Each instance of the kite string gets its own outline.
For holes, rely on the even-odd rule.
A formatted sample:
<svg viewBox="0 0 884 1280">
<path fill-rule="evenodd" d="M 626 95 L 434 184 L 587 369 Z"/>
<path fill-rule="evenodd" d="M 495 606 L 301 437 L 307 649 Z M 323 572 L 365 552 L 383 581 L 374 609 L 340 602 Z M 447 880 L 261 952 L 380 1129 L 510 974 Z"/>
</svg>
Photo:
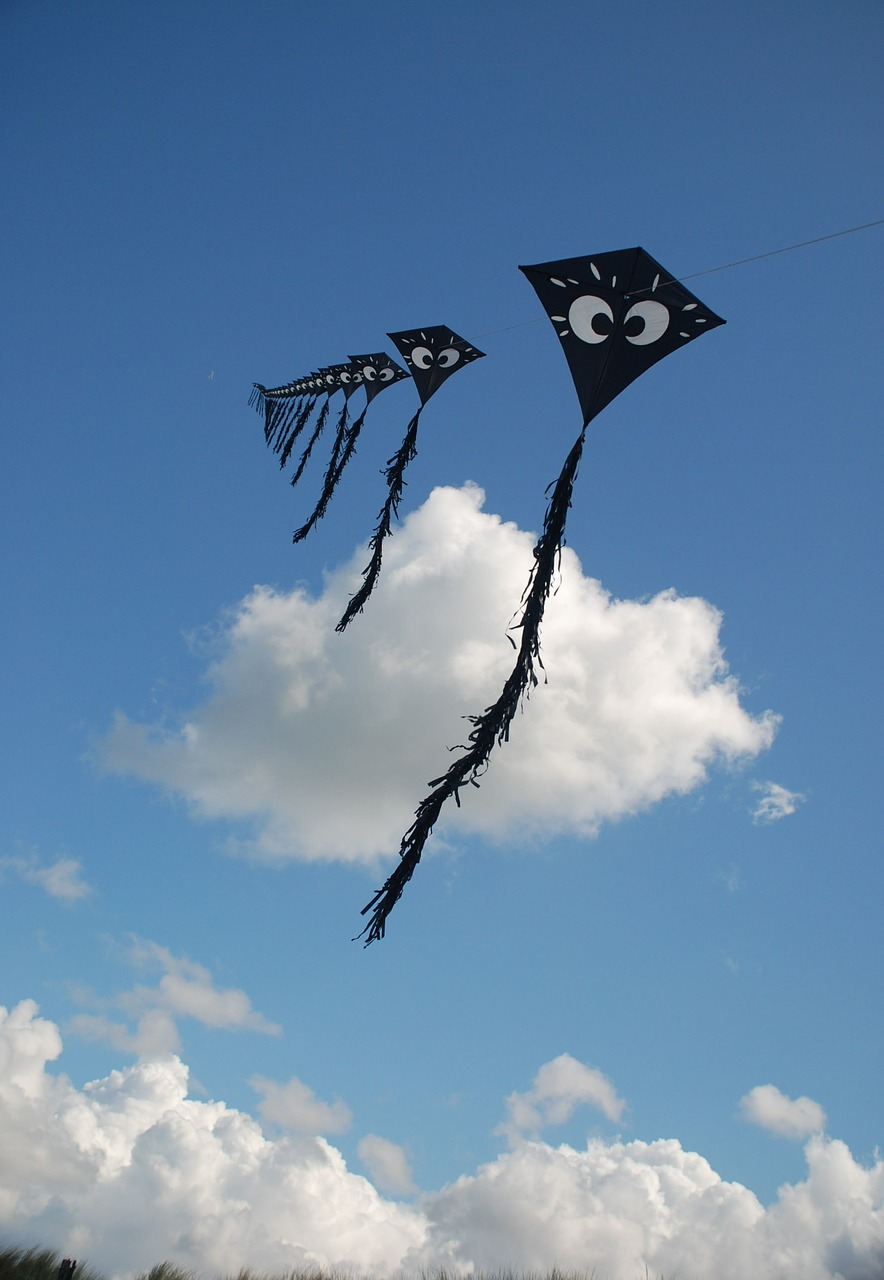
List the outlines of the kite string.
<svg viewBox="0 0 884 1280">
<path fill-rule="evenodd" d="M 690 280 L 775 256 L 875 227 L 884 225 L 884 219 L 878 219 L 870 222 L 789 245 L 686 275 L 671 278 L 661 283 L 671 284 Z M 539 323 L 547 317 L 543 316 L 509 325 L 495 330 L 478 334 L 477 338 L 482 339 L 518 328 Z M 631 294 L 650 291 L 646 290 L 630 290 Z"/>
<path fill-rule="evenodd" d="M 705 275 L 714 273 L 802 248 L 818 244 L 823 242 L 877 226 L 884 225 L 884 218 L 856 226 L 770 251 L 734 261 L 677 278 L 681 281 L 692 279 Z"/>
</svg>

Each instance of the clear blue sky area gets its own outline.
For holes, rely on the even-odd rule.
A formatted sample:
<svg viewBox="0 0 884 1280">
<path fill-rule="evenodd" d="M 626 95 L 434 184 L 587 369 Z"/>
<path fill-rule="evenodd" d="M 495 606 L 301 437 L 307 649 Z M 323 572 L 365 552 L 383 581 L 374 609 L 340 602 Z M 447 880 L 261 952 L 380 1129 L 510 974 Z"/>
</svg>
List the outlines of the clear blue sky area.
<svg viewBox="0 0 884 1280">
<path fill-rule="evenodd" d="M 480 1266 L 491 1264 L 425 1196 L 512 1152 L 672 1139 L 768 1205 L 808 1176 L 804 1145 L 821 1126 L 866 1171 L 883 1141 L 881 704 L 882 225 L 719 271 L 714 268 L 884 219 L 880 3 L 522 3 L 126 3 L 7 0 L 0 9 L 3 435 L 0 834 L 0 1005 L 34 1000 L 65 1046 L 46 1066 L 82 1100 L 87 1082 L 177 1056 L 191 1068 L 191 1097 L 255 1117 L 270 1142 L 326 1140 L 385 1197 L 419 1207 Z M 495 694 L 511 653 L 505 637 L 553 481 L 581 425 L 578 403 L 556 335 L 517 265 L 642 245 L 728 323 L 640 377 L 592 424 L 570 511 L 561 592 L 550 602 L 547 674 L 460 814 L 446 814 L 381 943 L 362 950 L 360 909 L 393 866 L 400 834 L 464 723 Z M 448 381 L 424 412 L 384 589 L 342 638 L 331 607 L 354 587 L 383 495 L 382 470 L 418 401 L 408 381 L 379 396 L 328 516 L 301 546 L 290 540 L 318 494 L 327 448 L 293 491 L 268 452 L 248 392 L 390 344 L 387 332 L 444 323 L 488 353 Z M 68 1246 L 79 1213 L 82 1251 L 119 1276 L 138 1268 L 97 1206 L 85 1209 L 60 1173 L 55 1208 L 0 1210 L 0 1235 Z M 155 1254 L 215 1265 L 157 1217 Z M 320 1257 L 383 1270 L 390 1255 L 356 1246 Z"/>
</svg>

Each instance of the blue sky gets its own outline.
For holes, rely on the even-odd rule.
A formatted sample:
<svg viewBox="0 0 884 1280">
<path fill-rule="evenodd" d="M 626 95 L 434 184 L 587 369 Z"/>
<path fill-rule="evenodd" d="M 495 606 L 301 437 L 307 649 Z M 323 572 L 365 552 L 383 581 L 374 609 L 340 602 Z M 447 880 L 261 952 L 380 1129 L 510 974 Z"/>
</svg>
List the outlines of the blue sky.
<svg viewBox="0 0 884 1280">
<path fill-rule="evenodd" d="M 0 16 L 5 200 L 3 597 L 2 984 L 6 1124 L 37 1156 L 27 1172 L 7 1159 L 0 1231 L 79 1251 L 119 1277 L 168 1256 L 211 1271 L 236 1259 L 279 1268 L 298 1256 L 378 1270 L 443 1263 L 565 1265 L 702 1274 L 725 1227 L 694 1199 L 667 1243 L 655 1204 L 630 1199 L 651 1166 L 726 1180 L 741 1243 L 728 1263 L 772 1277 L 791 1247 L 827 1275 L 849 1270 L 833 1244 L 856 1203 L 879 1206 L 867 1249 L 882 1249 L 880 681 L 881 226 L 690 280 L 727 325 L 646 373 L 593 423 L 574 496 L 561 584 L 543 631 L 548 676 L 459 814 L 446 814 L 380 945 L 352 944 L 362 906 L 393 865 L 398 839 L 469 715 L 495 697 L 510 657 L 504 631 L 527 575 L 545 496 L 580 426 L 578 404 L 555 336 L 517 265 L 640 244 L 680 277 L 884 218 L 880 157 L 882 12 L 877 4 L 485 5 L 77 4 L 12 1 Z M 379 397 L 330 514 L 303 545 L 290 544 L 318 489 L 320 461 L 293 492 L 267 452 L 248 392 L 388 343 L 387 331 L 445 323 L 486 351 L 428 405 L 380 590 L 343 638 L 332 626 L 359 573 L 383 493 L 379 473 L 418 402 L 408 382 Z M 231 1132 L 254 1145 L 260 1128 L 273 1170 L 239 1191 L 242 1231 L 230 1227 L 231 1187 L 211 1180 Z M 152 1149 L 167 1160 L 147 1211 L 136 1174 Z M 826 1221 L 813 1241 L 789 1209 L 805 1195 Z M 559 1233 L 545 1236 L 535 1188 L 543 1167 Z M 223 1264 L 194 1223 L 227 1222 Z M 331 1228 L 302 1188 L 322 1168 Z M 77 1182 L 85 1167 L 102 1170 L 103 1199 Z M 176 1116 L 202 1135 L 185 1161 Z M 607 1201 L 602 1165 L 624 1181 Z M 273 1205 L 283 1183 L 300 1210 Z"/>
</svg>

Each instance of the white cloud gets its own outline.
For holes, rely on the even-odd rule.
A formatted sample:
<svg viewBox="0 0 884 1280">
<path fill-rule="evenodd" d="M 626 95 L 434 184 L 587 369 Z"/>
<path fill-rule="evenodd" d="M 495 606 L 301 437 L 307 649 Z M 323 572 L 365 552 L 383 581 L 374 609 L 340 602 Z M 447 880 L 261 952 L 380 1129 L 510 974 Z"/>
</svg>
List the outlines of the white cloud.
<svg viewBox="0 0 884 1280">
<path fill-rule="evenodd" d="M 419 1212 L 384 1200 L 367 1180 L 349 1172 L 340 1153 L 319 1137 L 267 1139 L 254 1119 L 220 1103 L 188 1099 L 188 1068 L 175 1056 L 140 1062 L 76 1090 L 68 1079 L 47 1074 L 44 1064 L 58 1055 L 62 1044 L 54 1024 L 38 1018 L 34 1002 L 25 1002 L 9 1014 L 0 1009 L 0 1228 L 4 1234 L 58 1248 L 71 1257 L 85 1258 L 112 1277 L 133 1277 L 164 1257 L 209 1274 L 233 1274 L 246 1265 L 277 1273 L 302 1263 L 382 1270 L 424 1243 L 427 1228 Z"/>
<path fill-rule="evenodd" d="M 4 872 L 12 873 L 25 882 L 40 888 L 57 900 L 69 904 L 91 895 L 95 890 L 83 879 L 81 863 L 75 859 L 61 857 L 46 866 L 35 856 L 18 856 L 0 857 L 0 875 Z"/>
<path fill-rule="evenodd" d="M 779 784 L 770 781 L 762 783 L 755 782 L 752 788 L 761 794 L 752 814 L 753 821 L 757 824 L 772 823 L 795 813 L 798 806 L 806 797 L 801 793 L 791 791 Z"/>
<path fill-rule="evenodd" d="M 352 1118 L 349 1108 L 339 1099 L 329 1105 L 319 1099 L 310 1087 L 293 1076 L 285 1085 L 256 1074 L 251 1078 L 250 1085 L 261 1098 L 258 1107 L 259 1113 L 265 1121 L 296 1132 L 305 1134 L 338 1133 L 347 1130 L 351 1126 Z"/>
<path fill-rule="evenodd" d="M 526 1133 L 535 1138 L 544 1127 L 566 1123 L 579 1105 L 589 1105 L 599 1110 L 612 1122 L 620 1121 L 626 1102 L 618 1096 L 612 1082 L 598 1069 L 585 1065 L 566 1053 L 542 1065 L 535 1076 L 531 1090 L 524 1093 L 515 1092 L 506 1099 L 507 1117 L 495 1132 L 503 1134 L 514 1144 L 522 1139 Z"/>
<path fill-rule="evenodd" d="M 204 1274 L 234 1275 L 241 1267 L 280 1272 L 302 1264 L 386 1273 L 433 1268 L 546 1270 L 557 1267 L 614 1276 L 677 1274 L 684 1280 L 871 1280 L 884 1272 L 884 1160 L 864 1169 L 843 1143 L 815 1135 L 806 1145 L 807 1180 L 780 1188 L 778 1201 L 766 1211 L 749 1189 L 722 1181 L 705 1159 L 675 1141 L 589 1142 L 584 1150 L 529 1141 L 410 1206 L 386 1199 L 366 1179 L 350 1173 L 340 1153 L 321 1137 L 267 1137 L 254 1119 L 220 1102 L 188 1099 L 187 1067 L 176 1057 L 143 1061 L 78 1089 L 46 1068 L 62 1052 L 59 1031 L 26 1000 L 10 1012 L 0 1011 L 0 1231 L 16 1239 L 38 1241 L 101 1268 L 112 1280 L 128 1280 L 164 1257 Z"/>
<path fill-rule="evenodd" d="M 778 1201 L 768 1210 L 741 1184 L 723 1182 L 702 1156 L 683 1149 L 677 1140 L 618 1142 L 590 1141 L 585 1150 L 528 1143 L 420 1202 L 431 1232 L 422 1256 L 430 1260 L 444 1254 L 450 1265 L 497 1271 L 513 1265 L 515 1269 L 543 1271 L 556 1267 L 616 1276 L 677 1275 L 683 1280 L 796 1280 L 869 1280 L 882 1274 L 884 1263 L 884 1162 L 867 1171 L 856 1163 L 844 1143 L 815 1138 L 806 1147 L 809 1169 L 807 1182 L 781 1188 Z"/>
<path fill-rule="evenodd" d="M 398 1195 L 412 1195 L 417 1189 L 413 1180 L 406 1152 L 400 1145 L 376 1135 L 368 1134 L 360 1140 L 357 1150 L 359 1158 L 366 1167 L 373 1182 L 380 1190 Z"/>
<path fill-rule="evenodd" d="M 823 1131 L 826 1124 L 826 1113 L 818 1103 L 806 1096 L 793 1099 L 784 1094 L 773 1084 L 757 1086 L 741 1099 L 740 1105 L 747 1120 L 780 1136 L 801 1139 Z"/>
<path fill-rule="evenodd" d="M 146 1058 L 169 1055 L 181 1048 L 176 1019 L 189 1017 L 212 1029 L 245 1030 L 274 1035 L 280 1034 L 281 1028 L 253 1009 L 247 995 L 237 988 L 216 988 L 208 970 L 186 957 L 176 957 L 166 948 L 152 941 L 134 938 L 128 956 L 129 961 L 138 968 L 160 970 L 163 974 L 156 986 L 149 987 L 139 984 L 113 998 L 108 1004 L 127 1015 L 128 1022 L 117 1021 L 103 1013 L 82 1013 L 69 1020 L 68 1030 L 86 1039 L 106 1041 L 119 1050 Z M 84 1004 L 90 1001 L 88 994 L 81 993 L 79 997 Z"/>
<path fill-rule="evenodd" d="M 340 636 L 333 629 L 365 563 L 363 547 L 345 567 L 330 574 L 320 598 L 257 586 L 228 618 L 207 676 L 210 695 L 174 728 L 136 724 L 120 714 L 103 747 L 108 767 L 153 781 L 185 796 L 202 816 L 248 820 L 256 834 L 248 849 L 264 857 L 373 861 L 396 850 L 418 802 L 452 759 L 447 748 L 465 740 L 465 718 L 494 701 L 512 665 L 512 649 L 504 635 L 526 584 L 534 536 L 483 511 L 481 489 L 437 488 L 388 543 L 380 584 L 364 613 Z M 513 840 L 564 833 L 591 836 L 601 824 L 701 785 L 712 763 L 753 757 L 771 743 L 777 722 L 775 715 L 750 716 L 740 705 L 738 683 L 727 671 L 719 641 L 721 614 L 706 601 L 665 591 L 647 601 L 615 600 L 582 571 L 574 552 L 564 549 L 560 590 L 549 601 L 542 636 L 548 683 L 537 688 L 477 791 L 446 815 L 444 827 Z"/>
</svg>

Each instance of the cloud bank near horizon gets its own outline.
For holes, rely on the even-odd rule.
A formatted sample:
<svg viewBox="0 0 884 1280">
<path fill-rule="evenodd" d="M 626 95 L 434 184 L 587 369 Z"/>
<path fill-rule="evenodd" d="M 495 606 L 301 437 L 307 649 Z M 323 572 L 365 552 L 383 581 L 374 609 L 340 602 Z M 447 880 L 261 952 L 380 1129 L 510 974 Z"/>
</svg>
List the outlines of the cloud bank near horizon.
<svg viewBox="0 0 884 1280">
<path fill-rule="evenodd" d="M 201 817 L 245 821 L 253 833 L 239 848 L 259 857 L 373 862 L 394 852 L 419 800 L 451 760 L 448 749 L 466 739 L 465 718 L 495 701 L 514 659 L 505 635 L 527 580 L 535 536 L 482 510 L 484 493 L 469 483 L 461 488 L 437 488 L 388 543 L 381 581 L 365 612 L 340 636 L 333 629 L 364 564 L 365 548 L 328 576 L 321 596 L 257 586 L 226 618 L 207 672 L 208 697 L 171 726 L 134 723 L 120 712 L 103 745 L 103 761 L 112 770 L 141 777 L 183 796 Z M 535 690 L 481 784 L 440 822 L 442 833 L 472 832 L 497 840 L 529 841 L 561 834 L 589 837 L 603 824 L 700 786 L 715 763 L 751 760 L 772 743 L 778 719 L 770 710 L 755 717 L 742 708 L 738 681 L 728 670 L 720 643 L 721 614 L 706 601 L 665 591 L 646 601 L 616 600 L 583 571 L 574 552 L 563 549 L 559 589 L 548 604 L 542 639 L 547 681 Z"/>
<path fill-rule="evenodd" d="M 174 1053 L 144 1059 L 78 1089 L 65 1076 L 46 1069 L 62 1055 L 62 1040 L 57 1027 L 27 999 L 10 1011 L 0 1008 L 0 1226 L 8 1238 L 51 1247 L 89 1262 L 115 1280 L 128 1280 L 164 1258 L 209 1274 L 232 1274 L 245 1265 L 267 1272 L 305 1264 L 385 1273 L 437 1268 L 503 1270 L 595 1269 L 605 1275 L 678 1274 L 685 1280 L 794 1280 L 869 1280 L 884 1268 L 884 1160 L 864 1169 L 843 1143 L 817 1134 L 806 1143 L 807 1179 L 781 1188 L 776 1202 L 766 1210 L 747 1187 L 723 1181 L 701 1155 L 685 1150 L 676 1139 L 622 1142 L 591 1139 L 583 1150 L 533 1139 L 411 1204 L 384 1197 L 376 1185 L 349 1170 L 339 1150 L 314 1132 L 269 1137 L 253 1117 L 219 1102 L 188 1098 L 188 1069 Z M 562 1109 L 580 1102 L 615 1110 L 622 1103 L 600 1073 L 564 1055 L 539 1069 L 530 1095 L 534 1108 L 552 1102 L 551 1124 Z M 379 1184 L 399 1195 L 414 1190 L 403 1150 L 371 1133 L 360 1143 L 360 1156 Z"/>
</svg>

